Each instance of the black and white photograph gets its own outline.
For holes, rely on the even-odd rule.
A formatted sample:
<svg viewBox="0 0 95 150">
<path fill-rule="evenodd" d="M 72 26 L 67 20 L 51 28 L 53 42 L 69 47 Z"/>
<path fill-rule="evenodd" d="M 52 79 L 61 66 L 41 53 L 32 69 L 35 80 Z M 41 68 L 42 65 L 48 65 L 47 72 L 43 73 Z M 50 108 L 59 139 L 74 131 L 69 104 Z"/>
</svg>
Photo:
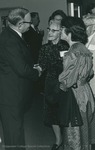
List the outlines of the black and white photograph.
<svg viewBox="0 0 95 150">
<path fill-rule="evenodd" d="M 95 150 L 95 0 L 0 0 L 0 150 Z"/>
</svg>

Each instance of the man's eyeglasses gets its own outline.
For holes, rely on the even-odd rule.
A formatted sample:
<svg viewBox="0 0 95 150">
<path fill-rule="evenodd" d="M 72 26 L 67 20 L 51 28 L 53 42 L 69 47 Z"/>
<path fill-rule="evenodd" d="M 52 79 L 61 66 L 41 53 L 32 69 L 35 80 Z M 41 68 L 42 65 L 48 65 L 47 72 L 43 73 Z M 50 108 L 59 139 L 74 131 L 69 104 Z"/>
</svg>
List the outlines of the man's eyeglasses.
<svg viewBox="0 0 95 150">
<path fill-rule="evenodd" d="M 24 21 L 19 23 L 20 24 L 27 23 L 31 25 L 32 23 L 33 22 L 28 22 Z"/>
<path fill-rule="evenodd" d="M 28 22 L 24 21 L 21 23 L 25 23 L 32 24 L 32 22 Z"/>
<path fill-rule="evenodd" d="M 58 30 L 47 28 L 48 32 L 52 31 L 50 32 L 54 33 L 60 31 L 60 29 Z"/>
</svg>

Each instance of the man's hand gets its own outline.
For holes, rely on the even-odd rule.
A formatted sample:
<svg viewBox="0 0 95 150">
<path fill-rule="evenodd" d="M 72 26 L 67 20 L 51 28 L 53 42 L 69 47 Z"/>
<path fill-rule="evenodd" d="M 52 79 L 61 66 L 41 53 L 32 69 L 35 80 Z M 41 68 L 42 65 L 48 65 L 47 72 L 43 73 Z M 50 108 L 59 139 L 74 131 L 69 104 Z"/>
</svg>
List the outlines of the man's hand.
<svg viewBox="0 0 95 150">
<path fill-rule="evenodd" d="M 39 78 L 41 76 L 42 68 L 38 65 L 40 64 L 34 64 L 34 67 L 33 68 L 38 70 L 39 74 Z"/>
</svg>

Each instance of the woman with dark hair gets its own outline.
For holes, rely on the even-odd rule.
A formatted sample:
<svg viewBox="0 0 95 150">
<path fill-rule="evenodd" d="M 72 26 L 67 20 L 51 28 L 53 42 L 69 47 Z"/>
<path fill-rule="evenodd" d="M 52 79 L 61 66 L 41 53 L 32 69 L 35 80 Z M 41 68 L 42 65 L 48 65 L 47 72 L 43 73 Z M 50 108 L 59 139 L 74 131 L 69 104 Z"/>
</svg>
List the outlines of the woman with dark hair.
<svg viewBox="0 0 95 150">
<path fill-rule="evenodd" d="M 63 99 L 64 104 L 63 111 L 64 109 L 63 116 L 64 120 L 62 126 L 63 124 L 64 130 L 64 150 L 90 150 L 89 135 L 89 126 L 91 122 L 94 110 L 94 100 L 90 85 L 89 86 L 89 81 L 93 75 L 93 71 L 92 66 L 93 68 L 92 59 L 92 54 L 85 46 L 87 39 L 86 28 L 82 19 L 73 17 L 66 17 L 65 21 L 62 23 L 63 27 L 62 31 L 61 38 L 66 40 L 69 44 L 70 46 L 69 50 L 65 54 L 63 58 L 63 71 L 59 76 L 59 78 L 61 93 L 64 91 L 64 92 L 68 93 L 68 95 L 67 99 Z"/>
<path fill-rule="evenodd" d="M 66 15 L 63 10 L 59 10 L 61 9 L 54 11 L 49 18 L 48 23 L 52 23 L 50 22 L 55 21 L 57 23 L 61 24 L 62 18 L 63 20 L 66 16 Z"/>
</svg>

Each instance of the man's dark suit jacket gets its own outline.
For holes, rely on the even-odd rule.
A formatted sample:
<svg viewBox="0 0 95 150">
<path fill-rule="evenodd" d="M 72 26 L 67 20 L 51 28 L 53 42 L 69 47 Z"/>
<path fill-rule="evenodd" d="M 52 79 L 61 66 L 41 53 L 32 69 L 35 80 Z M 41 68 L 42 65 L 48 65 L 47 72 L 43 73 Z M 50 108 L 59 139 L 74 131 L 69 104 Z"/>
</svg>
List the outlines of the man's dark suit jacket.
<svg viewBox="0 0 95 150">
<path fill-rule="evenodd" d="M 8 27 L 1 33 L 0 38 L 0 104 L 11 106 L 20 106 L 26 103 L 30 98 L 31 100 L 32 86 L 32 81 L 37 79 L 38 77 L 38 71 L 35 69 L 33 69 L 33 64 L 29 51 L 29 49 L 24 41 L 15 31 Z"/>
<path fill-rule="evenodd" d="M 31 27 L 30 28 L 27 32 L 26 31 L 23 35 L 25 40 L 30 47 L 31 49 L 31 53 L 33 57 L 34 63 L 37 63 L 38 61 L 39 52 L 41 48 L 42 44 L 43 37 L 40 33 L 39 31 L 39 33 L 36 31 Z"/>
</svg>

